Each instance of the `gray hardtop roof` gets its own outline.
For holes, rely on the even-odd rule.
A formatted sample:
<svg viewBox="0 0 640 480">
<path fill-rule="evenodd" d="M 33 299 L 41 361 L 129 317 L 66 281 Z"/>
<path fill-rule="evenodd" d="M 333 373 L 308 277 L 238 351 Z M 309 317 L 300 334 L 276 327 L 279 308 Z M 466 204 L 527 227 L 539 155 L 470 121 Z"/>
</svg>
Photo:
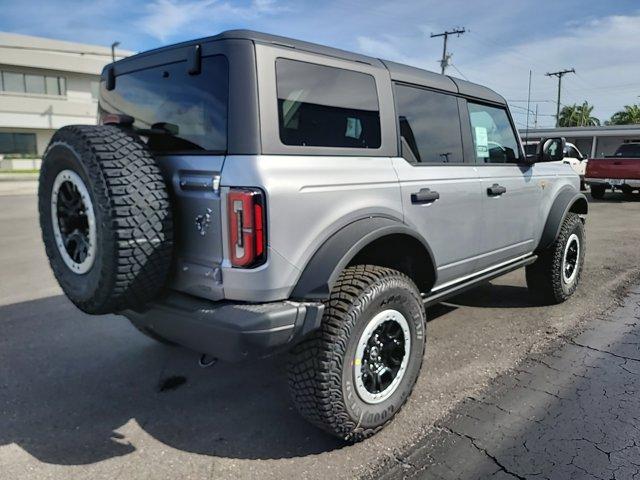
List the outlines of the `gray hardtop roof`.
<svg viewBox="0 0 640 480">
<path fill-rule="evenodd" d="M 150 55 L 199 44 L 232 39 L 248 40 L 253 42 L 298 50 L 366 64 L 388 70 L 392 80 L 460 94 L 496 103 L 506 104 L 506 100 L 501 96 L 489 88 L 463 80 L 414 67 L 326 46 L 289 38 L 250 30 L 239 29 L 225 31 L 217 35 L 188 41 L 151 50 L 120 60 L 115 63 L 123 64 Z"/>
</svg>

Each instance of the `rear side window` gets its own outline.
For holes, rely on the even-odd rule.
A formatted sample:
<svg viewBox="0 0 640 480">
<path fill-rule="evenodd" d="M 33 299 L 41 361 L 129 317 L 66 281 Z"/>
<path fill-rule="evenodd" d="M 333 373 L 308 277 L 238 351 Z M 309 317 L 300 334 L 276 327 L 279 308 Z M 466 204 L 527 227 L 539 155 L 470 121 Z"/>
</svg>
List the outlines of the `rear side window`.
<svg viewBox="0 0 640 480">
<path fill-rule="evenodd" d="M 129 115 L 134 118 L 134 127 L 142 137 L 147 138 L 149 147 L 152 151 L 165 152 L 201 151 L 223 153 L 227 149 L 228 67 L 226 58 L 222 54 L 203 58 L 200 75 L 188 75 L 186 62 L 179 62 L 138 71 L 117 76 L 115 89 L 109 92 L 102 81 L 99 104 L 101 113 L 116 113 Z"/>
<path fill-rule="evenodd" d="M 461 129 L 457 98 L 453 96 L 413 87 L 396 85 L 395 90 L 403 157 L 409 161 L 421 163 L 463 163 L 463 153 Z"/>
<path fill-rule="evenodd" d="M 286 145 L 301 146 L 355 148 L 379 148 L 381 144 L 381 132 L 378 97 L 374 78 L 370 75 L 349 70 L 284 59 L 277 59 L 276 64 L 279 128 L 281 142 Z"/>
<path fill-rule="evenodd" d="M 477 160 L 478 163 L 516 163 L 520 161 L 520 156 L 517 139 L 505 109 L 468 102 L 468 106 Z"/>
</svg>

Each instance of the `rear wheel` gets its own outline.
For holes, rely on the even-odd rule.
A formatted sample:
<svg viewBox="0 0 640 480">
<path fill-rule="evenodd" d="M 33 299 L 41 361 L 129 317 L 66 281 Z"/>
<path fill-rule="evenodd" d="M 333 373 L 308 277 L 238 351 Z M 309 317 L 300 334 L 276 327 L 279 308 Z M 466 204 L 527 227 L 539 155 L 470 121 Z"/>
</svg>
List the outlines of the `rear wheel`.
<svg viewBox="0 0 640 480">
<path fill-rule="evenodd" d="M 537 261 L 526 268 L 526 278 L 528 287 L 531 293 L 544 303 L 555 304 L 565 301 L 574 293 L 578 286 L 582 272 L 585 255 L 585 235 L 583 222 L 577 213 L 569 213 L 562 224 L 559 236 L 552 245 L 540 253 Z"/>
<path fill-rule="evenodd" d="M 602 185 L 591 185 L 590 188 L 591 196 L 595 199 L 603 199 L 606 191 L 606 186 Z"/>
<path fill-rule="evenodd" d="M 337 281 L 327 302 L 321 328 L 313 336 L 294 347 L 289 359 L 289 386 L 293 401 L 299 411 L 305 418 L 325 430 L 348 441 L 359 441 L 376 433 L 397 413 L 410 395 L 420 371 L 424 350 L 426 321 L 422 299 L 414 283 L 403 274 L 391 269 L 368 265 L 358 265 L 345 269 Z"/>
</svg>

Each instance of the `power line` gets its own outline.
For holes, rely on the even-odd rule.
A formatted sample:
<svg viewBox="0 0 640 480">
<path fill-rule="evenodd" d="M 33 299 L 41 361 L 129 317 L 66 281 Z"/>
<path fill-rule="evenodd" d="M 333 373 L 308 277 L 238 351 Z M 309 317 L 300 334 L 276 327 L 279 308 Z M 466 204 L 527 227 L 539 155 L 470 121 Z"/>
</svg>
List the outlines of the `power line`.
<svg viewBox="0 0 640 480">
<path fill-rule="evenodd" d="M 441 74 L 445 74 L 446 67 L 450 65 L 450 59 L 452 55 L 447 53 L 447 43 L 449 35 L 457 35 L 458 37 L 466 32 L 465 28 L 460 29 L 456 28 L 456 29 L 436 34 L 431 34 L 431 38 L 439 37 L 443 37 L 443 51 L 442 58 L 440 62 L 441 68 Z"/>
<path fill-rule="evenodd" d="M 459 70 L 455 64 L 451 63 L 450 62 L 450 66 L 458 73 L 466 80 L 469 81 L 469 79 Z"/>
<path fill-rule="evenodd" d="M 554 76 L 558 78 L 558 89 L 557 100 L 556 121 L 556 127 L 560 126 L 559 125 L 560 102 L 561 96 L 561 89 L 562 77 L 569 73 L 576 73 L 574 68 L 570 68 L 572 69 L 567 69 L 559 71 L 546 73 L 545 75 L 550 77 Z"/>
</svg>

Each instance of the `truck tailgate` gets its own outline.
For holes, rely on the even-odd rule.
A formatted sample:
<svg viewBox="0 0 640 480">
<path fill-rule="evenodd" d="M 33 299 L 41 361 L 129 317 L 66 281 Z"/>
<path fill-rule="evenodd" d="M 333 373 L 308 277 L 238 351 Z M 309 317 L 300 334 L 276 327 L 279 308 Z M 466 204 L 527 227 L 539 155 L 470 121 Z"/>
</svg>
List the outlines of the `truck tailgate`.
<svg viewBox="0 0 640 480">
<path fill-rule="evenodd" d="M 586 173 L 586 178 L 627 179 L 640 179 L 640 158 L 601 158 L 597 159 L 589 159 L 587 166 Z"/>
</svg>

